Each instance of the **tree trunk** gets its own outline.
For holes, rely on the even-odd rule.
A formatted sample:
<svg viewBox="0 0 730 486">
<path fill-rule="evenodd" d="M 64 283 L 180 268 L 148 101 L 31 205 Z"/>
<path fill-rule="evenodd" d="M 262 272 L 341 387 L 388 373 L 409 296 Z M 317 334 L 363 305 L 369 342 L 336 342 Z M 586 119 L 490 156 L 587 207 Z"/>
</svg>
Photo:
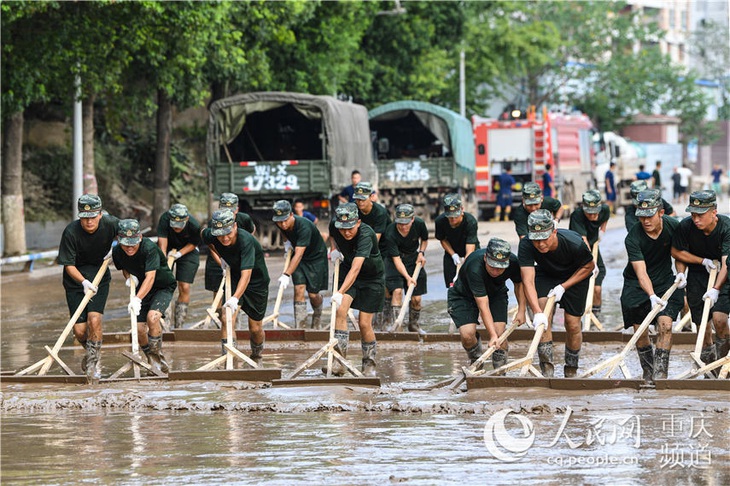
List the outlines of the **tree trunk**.
<svg viewBox="0 0 730 486">
<path fill-rule="evenodd" d="M 227 96 L 227 83 L 222 82 L 218 81 L 211 82 L 211 98 L 208 107 L 214 102 Z"/>
<path fill-rule="evenodd" d="M 169 97 L 164 90 L 160 89 L 158 93 L 157 130 L 157 141 L 155 163 L 154 194 L 154 200 L 151 226 L 154 229 L 162 214 L 169 209 L 170 201 L 169 181 L 170 177 L 170 149 L 172 125 L 172 105 Z"/>
<path fill-rule="evenodd" d="M 22 153 L 24 116 L 22 110 L 7 118 L 5 122 L 5 131 L 3 143 L 2 185 L 2 219 L 4 235 L 4 254 L 9 256 L 23 254 L 27 252 L 26 242 L 24 212 L 22 184 Z"/>
<path fill-rule="evenodd" d="M 82 113 L 83 125 L 82 129 L 83 137 L 83 194 L 98 194 L 97 180 L 95 174 L 94 141 L 94 108 L 95 94 L 91 94 L 87 99 L 83 101 Z"/>
</svg>

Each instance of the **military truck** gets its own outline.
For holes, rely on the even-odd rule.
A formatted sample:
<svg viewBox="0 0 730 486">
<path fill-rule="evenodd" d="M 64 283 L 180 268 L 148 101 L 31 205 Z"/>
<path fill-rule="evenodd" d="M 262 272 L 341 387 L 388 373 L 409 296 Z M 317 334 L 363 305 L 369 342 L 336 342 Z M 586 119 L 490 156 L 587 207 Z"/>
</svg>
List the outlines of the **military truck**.
<svg viewBox="0 0 730 486">
<path fill-rule="evenodd" d="M 281 244 L 279 233 L 271 221 L 272 204 L 278 199 L 302 199 L 307 209 L 317 214 L 324 226 L 328 223 L 332 195 L 340 192 L 343 187 L 350 184 L 352 169 L 360 170 L 364 180 L 377 178 L 377 168 L 372 161 L 370 136 L 366 108 L 357 104 L 340 101 L 332 97 L 288 92 L 252 92 L 218 100 L 211 104 L 210 109 L 206 152 L 210 191 L 215 199 L 221 192 L 232 192 L 239 196 L 242 210 L 252 215 L 257 225 L 257 237 L 265 248 L 278 248 Z"/>
<path fill-rule="evenodd" d="M 383 105 L 369 111 L 369 119 L 378 171 L 378 200 L 389 208 L 404 202 L 414 205 L 417 215 L 427 221 L 434 219 L 439 213 L 443 196 L 451 192 L 460 192 L 466 210 L 475 214 L 476 204 L 474 191 L 475 183 L 475 154 L 471 123 L 464 117 L 446 108 L 424 102 L 414 101 L 398 101 Z"/>
</svg>

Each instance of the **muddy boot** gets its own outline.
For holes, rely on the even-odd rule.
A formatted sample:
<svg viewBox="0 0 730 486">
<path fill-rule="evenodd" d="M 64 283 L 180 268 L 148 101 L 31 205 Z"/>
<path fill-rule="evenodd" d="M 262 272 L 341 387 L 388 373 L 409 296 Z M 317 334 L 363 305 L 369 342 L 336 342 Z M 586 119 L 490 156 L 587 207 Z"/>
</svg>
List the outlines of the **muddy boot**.
<svg viewBox="0 0 730 486">
<path fill-rule="evenodd" d="M 183 303 L 178 301 L 175 303 L 174 316 L 174 329 L 182 329 L 188 312 L 188 308 L 189 304 L 187 303 Z"/>
<path fill-rule="evenodd" d="M 492 355 L 492 359 L 493 369 L 497 369 L 507 364 L 508 360 L 508 354 L 506 350 L 496 349 Z M 504 376 L 506 373 L 503 371 L 496 374 L 496 376 Z"/>
<path fill-rule="evenodd" d="M 641 348 L 637 347 L 637 350 L 642 370 L 643 370 L 643 378 L 646 383 L 649 384 L 653 383 L 654 371 L 654 352 L 653 348 L 650 343 L 650 345 Z"/>
<path fill-rule="evenodd" d="M 148 362 L 153 366 L 158 368 L 163 373 L 167 374 L 169 371 L 169 367 L 162 351 L 162 336 L 153 337 L 148 335 L 149 345 Z"/>
<path fill-rule="evenodd" d="M 368 343 L 362 342 L 362 349 L 363 353 L 362 364 L 362 372 L 365 377 L 376 377 L 376 363 L 375 359 L 377 354 L 377 341 L 373 341 Z"/>
<path fill-rule="evenodd" d="M 383 304 L 383 317 L 381 329 L 383 330 L 387 330 L 391 328 L 393 324 L 395 319 L 398 316 L 394 316 L 393 310 L 390 299 L 386 297 Z"/>
<path fill-rule="evenodd" d="M 349 331 L 343 330 L 335 330 L 334 334 L 338 342 L 334 349 L 344 358 L 346 358 L 347 354 L 349 339 Z M 332 372 L 332 376 L 340 377 L 345 375 L 346 369 L 337 359 L 333 359 Z M 327 372 L 327 366 L 323 366 L 322 371 L 326 376 Z"/>
<path fill-rule="evenodd" d="M 313 311 L 311 323 L 311 328 L 314 329 L 321 329 L 321 318 L 323 307 L 322 303 L 317 307 L 313 307 Z"/>
<path fill-rule="evenodd" d="M 601 317 L 601 306 L 599 305 L 593 305 L 591 311 L 596 318 L 600 321 Z"/>
<path fill-rule="evenodd" d="M 391 306 L 391 312 L 394 317 L 393 324 L 387 328 L 385 329 L 389 331 L 391 330 L 396 331 L 394 328 L 395 324 L 395 321 L 400 313 L 402 306 Z"/>
<path fill-rule="evenodd" d="M 221 354 L 222 356 L 227 354 L 227 350 L 225 347 L 225 346 L 227 343 L 227 339 L 221 339 Z M 236 347 L 236 341 L 234 338 L 232 346 L 235 347 Z"/>
<path fill-rule="evenodd" d="M 665 349 L 660 348 L 656 348 L 654 356 L 654 380 L 659 379 L 667 379 L 668 373 L 668 367 L 669 363 L 670 351 Z"/>
<path fill-rule="evenodd" d="M 726 357 L 730 351 L 730 338 L 721 338 L 715 337 L 715 342 L 716 358 L 719 359 Z"/>
<path fill-rule="evenodd" d="M 547 342 L 543 342 L 538 344 L 537 353 L 538 353 L 540 369 L 544 377 L 550 378 L 554 376 L 553 351 L 553 344 L 552 340 Z"/>
<path fill-rule="evenodd" d="M 252 360 L 259 366 L 261 366 L 263 359 L 262 355 L 264 348 L 264 342 L 258 344 L 251 340 L 250 341 L 251 350 L 250 359 Z"/>
<path fill-rule="evenodd" d="M 576 377 L 578 368 L 580 350 L 575 351 L 570 349 L 566 345 L 565 352 L 564 378 L 571 378 Z"/>
<path fill-rule="evenodd" d="M 86 374 L 88 356 L 87 353 L 85 352 L 83 358 L 82 356 L 81 365 L 81 369 L 83 374 Z M 87 341 L 83 341 L 85 342 L 80 342 L 80 343 L 86 352 L 87 348 Z"/>
<path fill-rule="evenodd" d="M 701 349 L 700 360 L 706 365 L 715 361 L 716 359 L 715 350 L 715 346 L 716 345 L 712 344 L 708 346 Z M 706 373 L 705 376 L 707 378 L 712 378 L 714 374 L 716 377 L 719 373 L 719 369 L 715 369 L 710 373 Z"/>
<path fill-rule="evenodd" d="M 305 329 L 308 317 L 307 312 L 307 306 L 306 302 L 294 302 L 294 323 L 296 329 Z"/>
<path fill-rule="evenodd" d="M 420 317 L 420 310 L 414 310 L 413 308 L 409 308 L 409 312 L 408 331 L 411 332 L 416 332 L 420 334 L 426 334 L 426 332 L 421 329 L 418 321 Z"/>
<path fill-rule="evenodd" d="M 466 350 L 469 359 L 471 364 L 475 363 L 478 359 L 483 353 L 482 345 L 481 340 L 479 335 L 477 333 L 477 344 L 470 348 Z M 481 365 L 477 370 L 483 369 Z"/>
<path fill-rule="evenodd" d="M 94 384 L 98 384 L 101 377 L 101 370 L 100 351 L 102 343 L 101 341 L 94 341 L 88 340 L 86 344 L 86 367 L 85 372 L 89 383 Z"/>
</svg>

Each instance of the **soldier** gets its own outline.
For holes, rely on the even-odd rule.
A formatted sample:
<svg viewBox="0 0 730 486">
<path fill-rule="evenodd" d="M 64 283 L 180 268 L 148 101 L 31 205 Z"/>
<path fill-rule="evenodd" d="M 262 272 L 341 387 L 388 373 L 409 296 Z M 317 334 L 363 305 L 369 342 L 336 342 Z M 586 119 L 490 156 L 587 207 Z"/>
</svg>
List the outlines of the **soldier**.
<svg viewBox="0 0 730 486">
<path fill-rule="evenodd" d="M 710 324 L 714 323 L 715 333 L 715 343 L 713 348 L 712 325 L 707 326 L 700 358 L 705 364 L 727 355 L 730 348 L 730 333 L 728 329 L 728 313 L 730 309 L 730 292 L 726 282 L 728 274 L 726 262 L 730 249 L 730 218 L 717 214 L 716 194 L 712 191 L 694 191 L 690 196 L 686 211 L 692 215 L 681 221 L 672 241 L 672 256 L 677 260 L 687 264 L 688 270 L 687 299 L 691 314 L 696 320 L 701 316 L 705 300 L 709 299 L 712 304 Z M 715 266 L 713 260 L 720 261 L 716 281 L 712 288 L 707 292 L 708 274 Z"/>
<path fill-rule="evenodd" d="M 190 215 L 186 206 L 182 204 L 174 204 L 169 211 L 162 215 L 157 228 L 158 240 L 158 245 L 163 253 L 175 259 L 175 274 L 178 285 L 178 299 L 175 304 L 174 311 L 174 328 L 182 328 L 187 314 L 190 300 L 190 290 L 199 266 L 200 223 Z"/>
<path fill-rule="evenodd" d="M 231 283 L 233 291 L 231 297 L 225 302 L 223 307 L 230 308 L 235 317 L 239 307 L 247 314 L 250 333 L 251 359 L 259 365 L 262 361 L 265 337 L 262 323 L 266 310 L 268 298 L 269 277 L 261 245 L 249 232 L 238 228 L 233 212 L 226 208 L 213 213 L 210 227 L 203 230 L 202 240 L 221 263 L 224 268 L 230 268 Z M 224 346 L 227 342 L 225 313 L 221 313 L 223 323 L 222 330 L 222 355 L 227 352 Z M 235 346 L 235 342 L 227 344 Z"/>
<path fill-rule="evenodd" d="M 630 192 L 632 200 L 632 205 L 626 207 L 624 216 L 625 226 L 628 231 L 639 221 L 635 214 L 636 213 L 637 195 L 641 192 L 649 189 L 645 180 L 633 181 L 630 186 Z M 675 216 L 676 214 L 672 205 L 664 199 L 662 197 L 661 199 L 665 216 Z M 659 193 L 661 198 L 661 191 L 657 189 L 652 189 Z"/>
<path fill-rule="evenodd" d="M 346 357 L 349 335 L 347 328 L 348 311 L 351 307 L 359 310 L 358 323 L 361 335 L 363 356 L 362 361 L 362 373 L 367 376 L 376 376 L 376 364 L 377 344 L 372 325 L 373 313 L 381 312 L 384 299 L 385 288 L 383 260 L 378 247 L 378 241 L 374 230 L 359 218 L 357 206 L 351 202 L 337 206 L 334 220 L 330 222 L 329 231 L 335 245 L 330 254 L 332 261 L 342 260 L 342 268 L 331 299 L 337 304 L 335 337 L 338 341 L 337 351 Z M 344 375 L 344 368 L 337 362 L 332 370 L 335 375 L 340 376 Z"/>
<path fill-rule="evenodd" d="M 477 220 L 470 214 L 463 211 L 461 199 L 458 194 L 449 194 L 444 197 L 444 213 L 438 216 L 435 221 L 435 237 L 439 240 L 444 249 L 443 264 L 444 281 L 447 288 L 452 285 L 457 276 L 457 268 L 461 263 L 463 258 L 467 257 L 474 251 L 479 248 L 479 242 L 477 234 L 478 226 Z"/>
<path fill-rule="evenodd" d="M 109 283 L 111 279 L 111 272 L 107 269 L 98 286 L 93 286 L 92 281 L 102 265 L 104 259 L 109 257 L 111 245 L 116 237 L 118 219 L 102 213 L 102 202 L 99 196 L 87 194 L 80 197 L 77 202 L 79 219 L 69 224 L 63 232 L 59 248 L 57 263 L 64 266 L 63 283 L 70 315 L 74 314 L 87 292 L 93 292 L 93 296 L 73 327 L 74 336 L 86 350 L 81 362 L 81 368 L 91 382 L 97 382 L 101 377 L 100 351 L 102 343 L 102 318 L 109 291 Z"/>
<path fill-rule="evenodd" d="M 412 332 L 422 332 L 418 322 L 422 306 L 421 301 L 421 295 L 427 294 L 427 276 L 425 268 L 425 251 L 428 245 L 428 230 L 424 221 L 414 215 L 414 207 L 409 204 L 401 204 L 396 207 L 395 222 L 388 226 L 383 237 L 388 258 L 385 262 L 386 288 L 392 295 L 392 313 L 395 319 L 400 313 L 403 303 L 403 288 L 411 285 L 415 285 L 409 305 L 408 330 Z M 416 281 L 412 277 L 415 267 L 419 262 L 422 266 Z"/>
<path fill-rule="evenodd" d="M 386 208 L 380 204 L 375 203 L 375 192 L 370 182 L 360 182 L 355 185 L 353 198 L 358 210 L 360 220 L 369 226 L 374 230 L 378 243 L 380 254 L 385 264 L 386 256 L 385 243 L 381 236 L 391 222 L 390 217 Z M 384 297 L 382 316 L 380 312 L 373 322 L 377 330 L 385 330 L 392 324 L 393 320 L 390 292 L 386 289 Z"/>
<path fill-rule="evenodd" d="M 138 221 L 133 219 L 120 220 L 118 227 L 119 244 L 112 250 L 112 257 L 116 268 L 122 271 L 128 288 L 134 281 L 136 294 L 128 305 L 129 312 L 137 317 L 137 325 L 138 341 L 150 364 L 157 367 L 164 373 L 168 373 L 169 367 L 162 352 L 162 329 L 160 321 L 169 305 L 175 290 L 175 278 L 167 265 L 164 253 L 148 238 L 142 238 Z"/>
<path fill-rule="evenodd" d="M 524 238 L 527 234 L 527 221 L 528 215 L 538 209 L 547 209 L 552 213 L 555 220 L 559 222 L 562 217 L 564 210 L 560 201 L 552 197 L 544 196 L 538 184 L 534 182 L 528 182 L 523 186 L 522 195 L 522 204 L 516 208 L 513 213 L 513 218 L 516 231 L 520 239 Z"/>
<path fill-rule="evenodd" d="M 461 342 L 472 364 L 483 354 L 480 336 L 477 331 L 479 316 L 489 335 L 489 346 L 496 346 L 498 338 L 505 332 L 508 310 L 508 289 L 505 283 L 508 278 L 512 281 L 518 305 L 518 310 L 514 322 L 525 323 L 526 303 L 518 259 L 511 251 L 510 243 L 498 238 L 492 238 L 488 243 L 486 248 L 475 251 L 467 257 L 459 272 L 459 277 L 452 288 L 448 289 L 448 311 L 461 336 Z M 508 363 L 508 344 L 506 340 L 491 356 L 494 370 Z"/>
<path fill-rule="evenodd" d="M 328 288 L 328 272 L 327 249 L 325 243 L 316 227 L 309 219 L 294 215 L 290 203 L 285 200 L 278 200 L 273 207 L 274 214 L 272 218 L 286 240 L 285 245 L 285 252 L 294 251 L 288 266 L 279 278 L 279 283 L 286 288 L 293 282 L 294 286 L 294 317 L 297 328 L 302 329 L 306 328 L 307 314 L 307 307 L 305 299 L 305 289 L 313 309 L 311 328 L 318 330 L 321 326 L 321 319 L 323 299 L 319 292 Z"/>
<path fill-rule="evenodd" d="M 592 255 L 585 243 L 578 234 L 571 230 L 557 229 L 551 213 L 546 210 L 538 210 L 528 215 L 528 236 L 519 243 L 518 257 L 527 304 L 536 313 L 533 320 L 534 325 L 546 324 L 547 326 L 537 350 L 542 373 L 549 378 L 554 375 L 552 334 L 551 330 L 552 316 L 547 316 L 542 312 L 548 297 L 556 296 L 554 301 L 564 309 L 566 336 L 564 377 L 574 377 L 577 373 L 582 337 L 580 320 L 584 310 L 590 275 L 595 267 L 592 259 Z"/>
<path fill-rule="evenodd" d="M 624 283 L 621 295 L 621 304 L 625 330 L 633 326 L 635 332 L 656 304 L 663 306 L 654 323 L 658 334 L 654 351 L 646 329 L 636 344 L 644 380 L 651 383 L 654 379 L 667 379 L 669 358 L 672 342 L 672 324 L 684 304 L 684 288 L 687 282 L 685 274 L 686 264 L 676 261 L 677 273 L 676 278 L 672 270 L 671 246 L 672 238 L 680 223 L 674 218 L 665 215 L 658 190 L 645 190 L 637 195 L 637 207 L 636 215 L 641 222 L 631 229 L 625 239 L 625 245 L 629 260 L 623 272 Z M 679 287 L 666 302 L 660 298 L 675 281 Z"/>
</svg>

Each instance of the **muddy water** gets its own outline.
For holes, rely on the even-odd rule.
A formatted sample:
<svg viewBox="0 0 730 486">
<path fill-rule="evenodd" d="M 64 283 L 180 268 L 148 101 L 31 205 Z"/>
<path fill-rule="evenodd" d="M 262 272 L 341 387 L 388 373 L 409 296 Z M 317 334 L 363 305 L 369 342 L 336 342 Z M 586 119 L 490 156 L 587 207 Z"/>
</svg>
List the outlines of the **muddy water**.
<svg viewBox="0 0 730 486">
<path fill-rule="evenodd" d="M 76 484 L 80 482 L 177 484 L 230 483 L 304 484 L 316 481 L 325 484 L 429 484 L 473 481 L 506 484 L 525 481 L 544 484 L 640 484 L 658 480 L 664 483 L 730 484 L 730 410 L 727 396 L 705 391 L 616 391 L 587 393 L 538 389 L 496 389 L 454 393 L 444 389 L 427 392 L 402 390 L 448 378 L 464 363 L 465 355 L 458 344 L 380 343 L 379 372 L 384 384 L 381 390 L 341 387 L 279 389 L 239 383 L 206 383 L 126 382 L 97 386 L 2 384 L 2 482 L 9 484 Z M 52 346 L 68 316 L 57 270 L 38 269 L 31 274 L 2 276 L 2 370 L 20 369 L 44 357 L 43 345 Z M 620 321 L 619 297 L 623 264 L 623 230 L 609 231 L 603 252 L 609 270 L 604 286 L 603 322 L 613 329 Z M 440 255 L 434 242 L 428 256 L 429 293 L 424 299 L 423 327 L 433 332 L 448 328 Z M 281 367 L 285 375 L 317 349 L 321 343 L 271 343 L 267 347 L 266 366 Z M 214 358 L 220 351 L 215 343 L 166 344 L 166 351 L 175 369 L 190 369 Z M 125 286 L 115 274 L 105 321 L 105 331 L 127 331 Z M 582 366 L 594 365 L 622 348 L 618 343 L 583 346 Z M 191 321 L 201 319 L 211 295 L 202 289 L 202 274 L 194 286 Z M 104 347 L 104 376 L 123 364 L 116 346 Z M 688 347 L 676 347 L 672 357 L 672 370 L 678 372 L 689 366 Z M 77 372 L 81 352 L 65 347 L 61 354 Z M 510 356 L 524 356 L 527 342 L 512 343 Z M 359 345 L 351 343 L 350 359 L 359 365 Z M 269 259 L 272 276 L 283 263 L 279 256 Z M 641 371 L 633 354 L 627 364 L 634 375 Z M 283 320 L 291 322 L 291 305 L 283 305 Z M 556 345 L 556 362 L 562 362 L 562 345 Z"/>
</svg>

